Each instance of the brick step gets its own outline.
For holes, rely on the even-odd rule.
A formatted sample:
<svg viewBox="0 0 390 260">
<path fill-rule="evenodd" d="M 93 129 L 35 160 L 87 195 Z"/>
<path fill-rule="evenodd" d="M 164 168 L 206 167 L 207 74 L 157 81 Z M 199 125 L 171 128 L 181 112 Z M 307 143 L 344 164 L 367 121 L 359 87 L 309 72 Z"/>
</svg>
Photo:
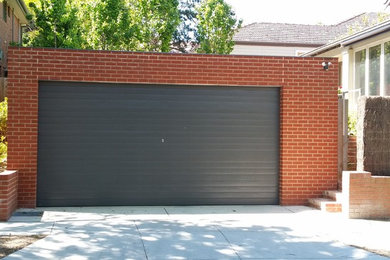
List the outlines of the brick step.
<svg viewBox="0 0 390 260">
<path fill-rule="evenodd" d="M 340 202 L 341 204 L 342 198 L 342 192 L 337 190 L 327 190 L 329 191 L 324 191 L 323 193 L 323 197 L 326 198 L 333 200 L 337 202 Z"/>
<path fill-rule="evenodd" d="M 342 210 L 342 204 L 339 202 L 335 201 L 331 199 L 325 198 L 314 198 L 309 200 L 308 199 L 309 205 L 322 211 L 334 213 L 343 211 Z"/>
</svg>

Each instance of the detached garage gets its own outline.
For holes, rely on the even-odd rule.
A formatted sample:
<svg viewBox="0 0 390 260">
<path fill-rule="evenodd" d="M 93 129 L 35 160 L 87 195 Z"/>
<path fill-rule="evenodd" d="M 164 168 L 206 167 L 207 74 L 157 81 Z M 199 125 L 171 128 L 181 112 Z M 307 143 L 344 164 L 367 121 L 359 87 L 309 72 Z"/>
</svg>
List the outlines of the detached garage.
<svg viewBox="0 0 390 260">
<path fill-rule="evenodd" d="M 262 204 L 304 205 L 308 198 L 318 197 L 323 191 L 337 189 L 337 108 L 338 64 L 336 59 L 285 57 L 146 53 L 10 47 L 8 53 L 8 169 L 18 171 L 17 178 L 11 179 L 18 196 L 10 195 L 3 208 L 14 209 L 7 201 L 17 201 L 17 207 L 112 205 L 183 205 Z M 325 71 L 321 64 L 329 60 L 333 65 Z"/>
<path fill-rule="evenodd" d="M 38 179 L 37 206 L 143 205 L 196 205 L 219 204 L 278 204 L 279 142 L 279 88 L 248 87 L 189 86 L 53 82 L 39 83 Z"/>
</svg>

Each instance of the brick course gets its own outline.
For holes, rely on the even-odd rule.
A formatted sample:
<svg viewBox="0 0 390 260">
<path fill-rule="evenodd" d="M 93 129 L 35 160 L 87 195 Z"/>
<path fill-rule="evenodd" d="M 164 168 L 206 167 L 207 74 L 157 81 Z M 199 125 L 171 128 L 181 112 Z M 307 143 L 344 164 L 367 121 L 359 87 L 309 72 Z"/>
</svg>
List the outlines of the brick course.
<svg viewBox="0 0 390 260">
<path fill-rule="evenodd" d="M 36 207 L 36 197 L 38 116 L 38 89 L 39 81 L 60 81 L 177 84 L 231 86 L 281 86 L 280 139 L 280 204 L 285 205 L 305 205 L 308 198 L 319 197 L 323 191 L 337 189 L 337 108 L 338 64 L 337 59 L 286 57 L 179 54 L 73 50 L 55 49 L 10 47 L 8 55 L 9 76 L 8 81 L 9 104 L 8 147 L 8 168 L 19 170 L 19 207 Z M 331 68 L 326 72 L 321 65 L 324 60 L 333 62 Z"/>
<path fill-rule="evenodd" d="M 0 221 L 4 221 L 8 220 L 12 213 L 17 207 L 18 187 L 18 176 L 17 171 L 5 171 L 0 173 Z"/>
</svg>

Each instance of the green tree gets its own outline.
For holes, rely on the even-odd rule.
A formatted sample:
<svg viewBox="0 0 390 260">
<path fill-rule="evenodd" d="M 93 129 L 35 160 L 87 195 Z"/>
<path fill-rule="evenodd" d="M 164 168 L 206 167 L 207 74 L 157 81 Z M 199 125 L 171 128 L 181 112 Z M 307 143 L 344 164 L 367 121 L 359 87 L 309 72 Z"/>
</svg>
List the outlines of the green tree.
<svg viewBox="0 0 390 260">
<path fill-rule="evenodd" d="M 28 7 L 30 4 L 31 3 L 36 3 L 34 4 L 39 5 L 39 0 L 24 0 L 25 3 Z"/>
<path fill-rule="evenodd" d="M 230 7 L 222 0 L 180 0 L 180 6 L 178 0 L 27 0 L 33 15 L 31 29 L 27 34 L 24 44 L 28 46 L 112 50 L 150 51 L 163 52 L 168 52 L 173 50 L 183 52 L 192 52 L 200 46 L 199 52 L 206 53 L 230 53 L 233 45 L 232 39 L 234 32 L 240 25 Z"/>
<path fill-rule="evenodd" d="M 77 5 L 74 5 L 72 0 L 40 0 L 38 4 L 37 1 L 32 1 L 28 4 L 33 14 L 32 19 L 33 28 L 27 34 L 25 40 L 25 44 L 32 46 L 46 47 L 65 48 L 84 48 L 84 40 L 80 22 L 77 16 L 78 10 Z"/>
<path fill-rule="evenodd" d="M 169 52 L 171 49 L 171 44 L 173 37 L 175 31 L 180 22 L 180 14 L 178 8 L 179 0 L 130 0 L 131 5 L 134 7 L 133 19 L 133 23 L 138 25 L 139 36 L 138 40 L 139 40 L 138 50 L 143 51 L 154 51 Z"/>
<path fill-rule="evenodd" d="M 193 52 L 198 45 L 197 38 L 198 37 L 197 32 L 197 22 L 198 24 L 197 15 L 197 10 L 196 6 L 200 3 L 200 0 L 181 0 L 178 7 L 180 16 L 180 22 L 175 32 L 174 32 L 172 44 L 171 48 L 172 50 L 184 53 L 189 52 Z"/>
<path fill-rule="evenodd" d="M 236 16 L 231 6 L 227 4 L 224 0 L 203 0 L 198 9 L 198 13 L 197 17 L 198 21 L 197 28 L 199 47 L 197 51 L 200 53 L 229 54 L 233 50 L 234 44 L 233 38 L 234 34 L 241 26 L 243 20 L 237 20 Z"/>
<path fill-rule="evenodd" d="M 8 111 L 7 98 L 2 102 L 0 102 L 0 167 L 4 167 L 7 157 L 7 140 L 6 136 L 7 128 L 7 121 Z"/>
<path fill-rule="evenodd" d="M 383 22 L 389 19 L 390 17 L 389 13 L 382 12 L 378 12 L 374 17 L 370 16 L 367 14 L 362 15 L 359 20 L 348 26 L 348 30 L 346 34 L 341 35 L 336 38 L 343 38 L 347 36 L 351 35 L 375 25 Z"/>
<path fill-rule="evenodd" d="M 130 9 L 124 0 L 97 0 L 93 1 L 87 1 L 81 4 L 80 13 L 82 13 L 79 18 L 83 21 L 84 31 L 87 32 L 85 37 L 89 45 L 92 49 L 111 50 L 130 50 L 134 48 L 134 39 L 136 36 L 136 26 L 132 22 L 130 18 Z"/>
<path fill-rule="evenodd" d="M 85 48 L 109 50 L 161 51 L 166 52 L 170 51 L 170 45 L 175 31 L 180 21 L 178 6 L 178 0 L 28 0 L 30 9 L 33 15 L 31 28 L 24 42 L 27 46 L 73 48 Z"/>
</svg>

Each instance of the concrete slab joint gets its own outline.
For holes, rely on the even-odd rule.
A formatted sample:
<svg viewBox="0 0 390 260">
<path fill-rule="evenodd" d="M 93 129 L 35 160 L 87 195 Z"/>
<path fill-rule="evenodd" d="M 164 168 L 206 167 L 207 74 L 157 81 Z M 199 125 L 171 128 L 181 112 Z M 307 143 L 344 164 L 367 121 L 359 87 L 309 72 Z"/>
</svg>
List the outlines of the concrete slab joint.
<svg viewBox="0 0 390 260">
<path fill-rule="evenodd" d="M 343 171 L 343 213 L 349 218 L 380 219 L 390 219 L 390 176 L 372 176 L 370 172 L 362 171 Z"/>
<path fill-rule="evenodd" d="M 18 180 L 18 171 L 7 171 L 0 172 L 0 221 L 7 221 L 15 209 L 16 211 L 17 205 Z"/>
</svg>

